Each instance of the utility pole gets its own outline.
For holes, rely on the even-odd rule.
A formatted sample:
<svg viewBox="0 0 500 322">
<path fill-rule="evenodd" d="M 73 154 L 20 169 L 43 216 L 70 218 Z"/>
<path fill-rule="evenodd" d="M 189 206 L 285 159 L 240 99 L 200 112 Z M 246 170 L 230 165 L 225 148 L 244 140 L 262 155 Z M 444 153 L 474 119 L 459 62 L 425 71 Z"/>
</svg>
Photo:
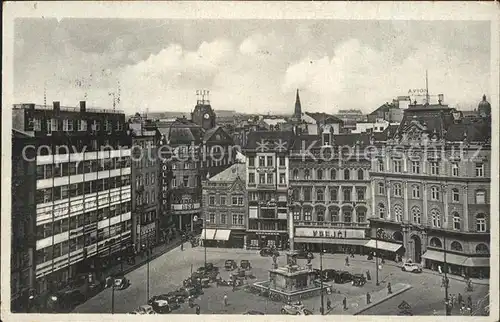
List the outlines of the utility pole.
<svg viewBox="0 0 500 322">
<path fill-rule="evenodd" d="M 443 246 L 444 256 L 444 268 L 443 266 L 444 272 L 444 277 L 445 281 L 444 285 L 445 291 L 445 311 L 447 316 L 451 315 L 451 313 L 449 309 L 450 305 L 449 306 L 448 283 L 447 273 L 448 267 L 447 269 L 446 254 L 446 236 L 444 236 Z"/>
<path fill-rule="evenodd" d="M 112 297 L 111 301 L 112 301 L 111 313 L 114 314 L 114 303 L 115 293 L 114 278 L 112 280 L 112 286 L 111 284 L 112 292 L 111 290 L 112 294 Z"/>
<path fill-rule="evenodd" d="M 376 250 L 375 255 L 376 273 L 376 286 L 379 286 L 379 277 L 378 272 L 379 268 L 378 259 L 378 229 L 376 229 L 375 240 L 375 248 Z"/>
<path fill-rule="evenodd" d="M 150 289 L 149 285 L 150 281 L 150 242 L 148 237 L 147 246 L 147 250 L 146 248 L 147 254 L 147 301 L 149 301 L 149 293 Z"/>
<path fill-rule="evenodd" d="M 203 217 L 204 229 L 204 239 L 203 243 L 204 247 L 204 266 L 206 269 L 207 263 L 207 248 L 206 244 L 207 240 L 207 228 L 206 230 L 207 217 L 206 219 L 204 215 Z"/>
<path fill-rule="evenodd" d="M 321 302 L 321 306 L 320 311 L 321 315 L 324 315 L 324 299 L 323 280 L 323 246 L 324 248 L 323 242 L 321 242 L 320 257 L 320 278 Z"/>
</svg>

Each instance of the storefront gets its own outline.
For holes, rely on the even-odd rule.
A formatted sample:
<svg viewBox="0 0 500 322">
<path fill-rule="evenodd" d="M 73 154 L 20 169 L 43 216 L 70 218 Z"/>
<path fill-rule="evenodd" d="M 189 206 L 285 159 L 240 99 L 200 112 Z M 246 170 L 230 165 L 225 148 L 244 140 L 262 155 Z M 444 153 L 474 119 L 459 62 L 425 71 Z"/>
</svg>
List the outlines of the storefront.
<svg viewBox="0 0 500 322">
<path fill-rule="evenodd" d="M 202 242 L 202 246 L 211 247 L 215 247 L 218 245 L 218 241 L 215 239 L 216 233 L 216 229 L 202 229 L 202 231 L 200 237 L 200 238 Z"/>
<path fill-rule="evenodd" d="M 343 253 L 367 254 L 368 252 L 365 244 L 369 241 L 365 238 L 366 234 L 365 229 L 334 229 L 316 228 L 296 227 L 294 241 L 295 245 L 295 249 L 301 249 L 313 252 L 320 252 L 322 246 L 325 253 Z"/>
<path fill-rule="evenodd" d="M 232 230 L 231 233 L 229 241 L 228 247 L 235 248 L 239 248 L 243 249 L 245 244 L 245 231 Z"/>
<path fill-rule="evenodd" d="M 446 269 L 444 264 L 446 261 L 448 269 L 447 273 L 460 276 L 465 276 L 477 278 L 489 278 L 489 257 L 468 257 L 464 255 L 428 249 L 423 255 L 422 257 L 425 261 L 425 267 L 433 270 L 438 271 L 440 266 L 442 270 Z"/>
<path fill-rule="evenodd" d="M 378 257 L 389 260 L 397 261 L 397 262 L 401 261 L 404 255 L 404 248 L 402 243 L 392 242 L 375 239 L 371 239 L 366 243 L 365 247 L 369 248 L 371 252 L 378 254 Z"/>
<path fill-rule="evenodd" d="M 247 249 L 276 248 L 282 250 L 288 248 L 288 234 L 268 231 L 259 231 L 247 233 Z"/>
</svg>

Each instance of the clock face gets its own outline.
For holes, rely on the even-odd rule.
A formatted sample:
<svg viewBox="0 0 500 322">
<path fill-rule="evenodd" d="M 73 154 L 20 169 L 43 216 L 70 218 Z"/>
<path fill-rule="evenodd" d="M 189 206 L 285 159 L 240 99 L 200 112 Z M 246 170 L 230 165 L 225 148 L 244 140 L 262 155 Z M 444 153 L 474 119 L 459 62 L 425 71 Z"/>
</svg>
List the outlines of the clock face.
<svg viewBox="0 0 500 322">
<path fill-rule="evenodd" d="M 209 119 L 210 117 L 211 116 L 207 113 L 205 113 L 204 116 L 205 119 Z"/>
</svg>

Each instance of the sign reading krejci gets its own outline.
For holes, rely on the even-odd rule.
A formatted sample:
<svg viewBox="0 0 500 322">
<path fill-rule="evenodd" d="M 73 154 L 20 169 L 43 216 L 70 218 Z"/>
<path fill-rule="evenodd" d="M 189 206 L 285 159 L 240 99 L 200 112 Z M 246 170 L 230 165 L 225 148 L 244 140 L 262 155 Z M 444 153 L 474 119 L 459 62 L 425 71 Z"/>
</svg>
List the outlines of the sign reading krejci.
<svg viewBox="0 0 500 322">
<path fill-rule="evenodd" d="M 355 238 L 353 239 L 361 238 L 365 238 L 365 231 L 358 229 L 327 229 L 305 228 L 301 228 L 299 227 L 295 229 L 295 237 L 306 237 L 327 238 L 338 239 Z"/>
</svg>

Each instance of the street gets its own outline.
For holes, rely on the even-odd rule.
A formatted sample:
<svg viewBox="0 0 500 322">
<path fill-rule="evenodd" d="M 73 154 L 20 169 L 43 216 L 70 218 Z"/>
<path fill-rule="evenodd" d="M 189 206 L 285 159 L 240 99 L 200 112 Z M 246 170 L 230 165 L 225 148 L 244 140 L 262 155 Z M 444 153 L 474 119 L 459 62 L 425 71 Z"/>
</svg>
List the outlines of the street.
<svg viewBox="0 0 500 322">
<path fill-rule="evenodd" d="M 444 289 L 440 287 L 442 277 L 424 272 L 419 274 L 403 272 L 398 266 L 384 265 L 379 274 L 380 286 L 375 285 L 375 265 L 373 261 L 367 261 L 365 256 L 356 255 L 354 259 L 350 258 L 350 266 L 345 267 L 345 255 L 340 254 L 334 255 L 328 254 L 323 257 L 323 267 L 344 270 L 354 273 L 365 273 L 369 269 L 372 279 L 362 287 L 356 287 L 349 284 L 333 284 L 334 294 L 325 296 L 325 305 L 328 296 L 334 307 L 339 306 L 343 298 L 347 297 L 349 309 L 341 314 L 352 314 L 356 312 L 358 304 L 349 300 L 361 297 L 367 292 L 383 291 L 389 281 L 393 285 L 400 283 L 410 284 L 413 288 L 362 313 L 364 315 L 397 314 L 399 311 L 397 307 L 402 300 L 407 301 L 412 307 L 414 314 L 432 315 L 434 310 L 440 311 L 443 307 Z M 204 264 L 204 251 L 202 247 L 193 248 L 185 243 L 183 252 L 178 247 L 150 262 L 150 286 L 149 297 L 174 291 L 182 285 L 182 281 L 190 275 L 191 267 L 194 271 Z M 282 303 L 274 302 L 247 292 L 241 288 L 233 292 L 231 287 L 217 287 L 214 283 L 211 287 L 204 289 L 205 294 L 195 300 L 200 307 L 202 314 L 241 314 L 249 310 L 255 310 L 271 314 L 279 314 Z M 248 281 L 249 284 L 258 281 L 267 280 L 268 274 L 267 270 L 272 267 L 272 259 L 268 257 L 261 257 L 257 251 L 247 251 L 240 249 L 221 249 L 207 248 L 207 260 L 220 268 L 222 278 L 227 279 L 229 275 L 223 266 L 226 259 L 232 259 L 238 262 L 242 259 L 250 259 L 253 274 L 256 278 Z M 125 275 L 132 283 L 127 289 L 115 291 L 114 313 L 127 313 L 147 303 L 147 264 Z M 111 289 L 107 289 L 76 308 L 73 312 L 84 313 L 111 313 Z M 320 296 L 304 300 L 304 305 L 315 313 L 319 314 Z M 485 285 L 475 285 L 472 293 L 473 301 L 487 294 L 489 287 Z M 464 295 L 464 285 L 462 281 L 450 280 L 450 294 L 460 292 Z M 190 308 L 184 303 L 175 313 L 195 313 L 194 308 Z M 319 268 L 319 255 L 317 253 L 312 262 L 314 268 Z M 277 259 L 280 266 L 285 265 L 286 256 L 282 255 Z M 224 308 L 223 298 L 226 293 L 230 304 Z M 299 260 L 299 265 L 305 265 L 306 260 Z M 339 314 L 335 311 L 331 314 Z"/>
</svg>

